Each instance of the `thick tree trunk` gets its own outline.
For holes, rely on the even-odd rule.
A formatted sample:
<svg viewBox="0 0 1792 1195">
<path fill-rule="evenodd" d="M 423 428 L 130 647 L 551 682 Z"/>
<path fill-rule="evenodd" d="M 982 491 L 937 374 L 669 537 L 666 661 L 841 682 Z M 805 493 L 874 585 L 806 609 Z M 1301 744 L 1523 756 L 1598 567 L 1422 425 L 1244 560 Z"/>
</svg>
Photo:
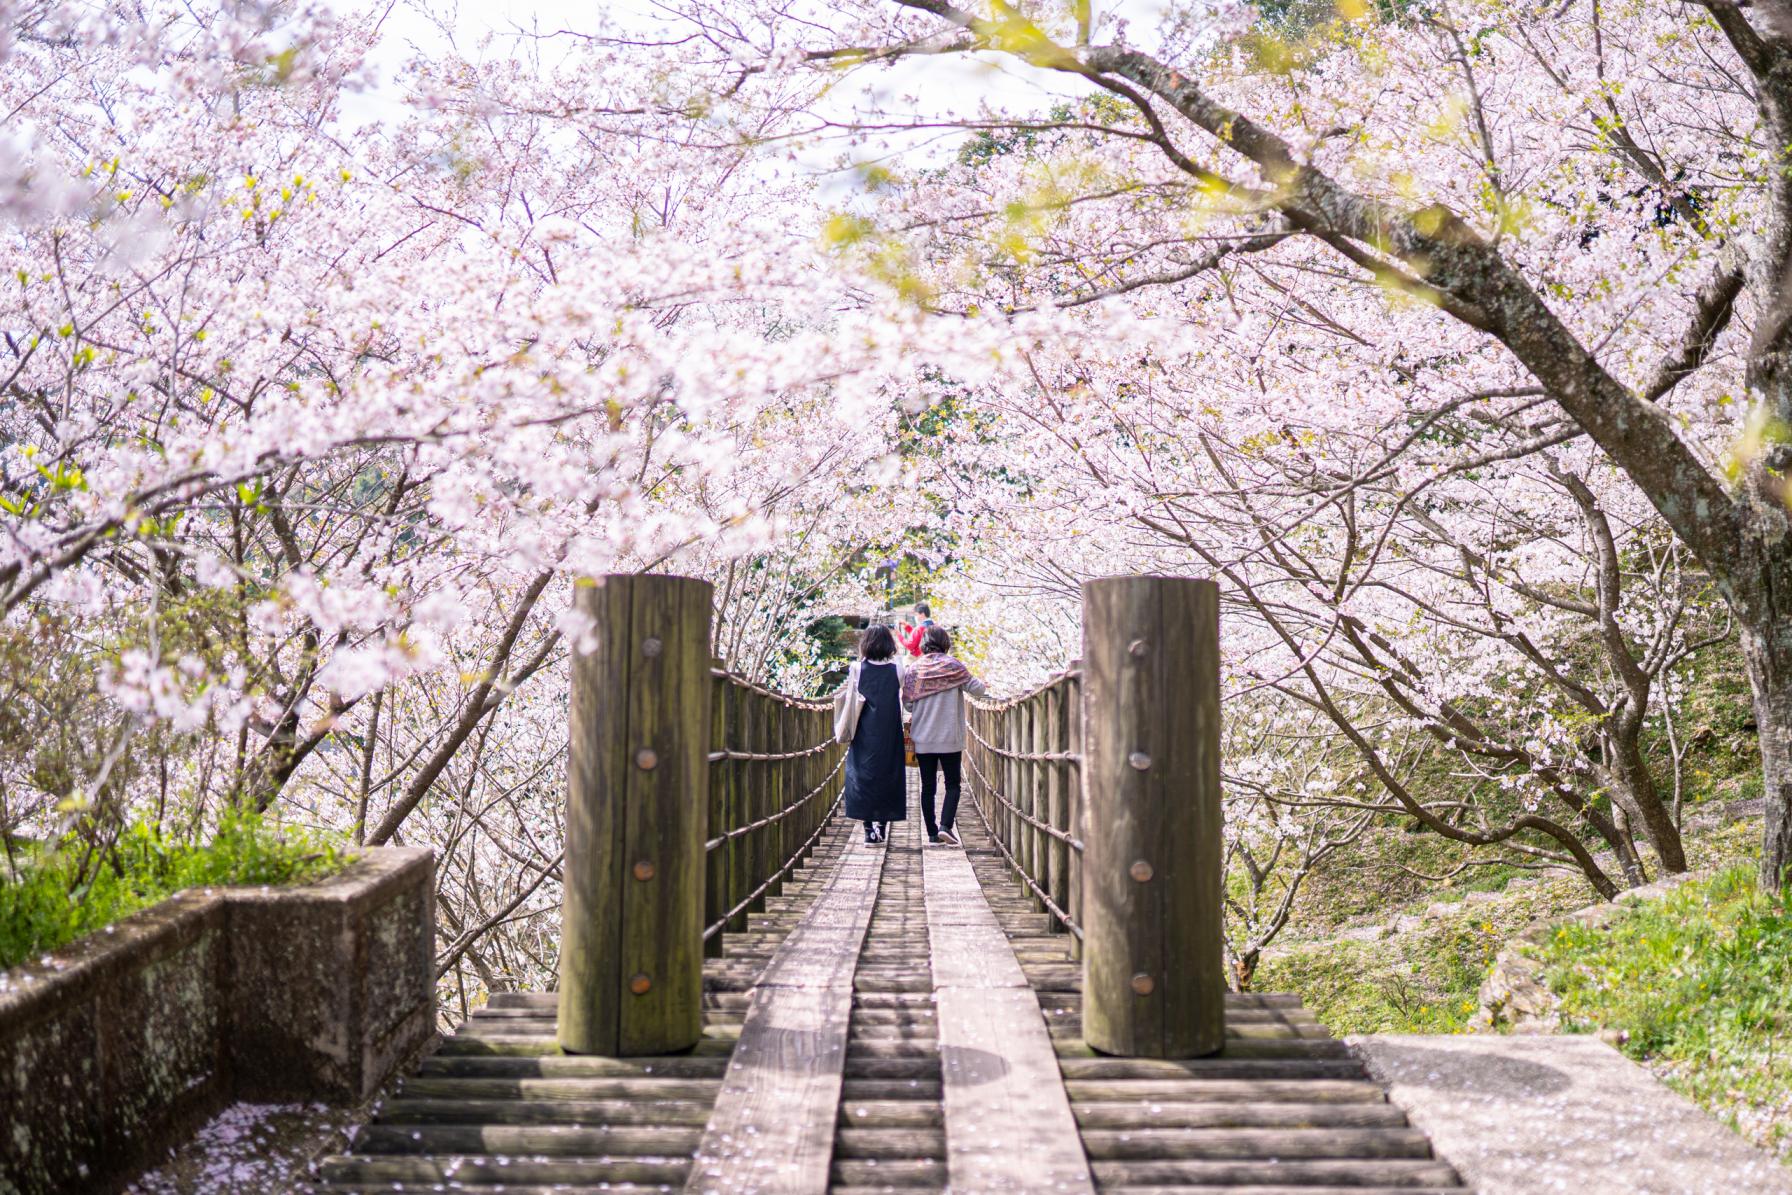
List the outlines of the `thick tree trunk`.
<svg viewBox="0 0 1792 1195">
<path fill-rule="evenodd" d="M 1636 848 L 1627 828 L 1618 823 L 1623 814 L 1622 806 L 1615 806 L 1609 817 L 1568 784 L 1559 782 L 1554 789 L 1557 796 L 1580 820 L 1591 828 L 1611 849 L 1624 876 L 1626 888 L 1640 887 L 1647 882 Z M 1616 895 L 1615 886 L 1609 894 L 1599 887 L 1604 876 L 1585 873 L 1589 882 L 1609 900 Z"/>
<path fill-rule="evenodd" d="M 1687 867 L 1680 831 L 1674 821 L 1672 811 L 1661 799 L 1660 793 L 1642 755 L 1640 728 L 1625 728 L 1630 733 L 1619 733 L 1608 736 L 1608 749 L 1611 754 L 1609 769 L 1618 789 L 1622 789 L 1621 803 L 1628 805 L 1633 816 L 1640 820 L 1665 872 L 1675 875 L 1684 872 Z"/>
<path fill-rule="evenodd" d="M 1764 628 L 1744 626 L 1742 640 L 1753 692 L 1763 770 L 1765 818 L 1761 871 L 1762 886 L 1777 889 L 1792 879 L 1792 617 L 1770 618 Z"/>
<path fill-rule="evenodd" d="M 1614 802 L 1613 817 L 1607 822 L 1612 828 L 1612 834 L 1600 834 L 1612 848 L 1620 869 L 1624 876 L 1626 888 L 1637 888 L 1649 881 L 1636 845 L 1628 814 L 1622 805 Z"/>
</svg>

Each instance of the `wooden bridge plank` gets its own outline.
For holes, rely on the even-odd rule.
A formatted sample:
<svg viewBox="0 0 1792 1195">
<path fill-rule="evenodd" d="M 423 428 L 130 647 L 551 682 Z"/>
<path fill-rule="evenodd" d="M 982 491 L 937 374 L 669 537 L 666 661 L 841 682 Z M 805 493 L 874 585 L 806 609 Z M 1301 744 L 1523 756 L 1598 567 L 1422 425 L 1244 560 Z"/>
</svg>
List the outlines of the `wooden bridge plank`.
<svg viewBox="0 0 1792 1195">
<path fill-rule="evenodd" d="M 777 949 L 754 990 L 721 1091 L 695 1153 L 685 1187 L 686 1191 L 742 1195 L 825 1191 L 828 1182 L 846 1062 L 855 969 L 881 876 L 884 852 L 853 843 L 842 850 L 830 882 L 808 914 Z"/>
<path fill-rule="evenodd" d="M 1093 1194 L 1095 1188 L 1043 1014 L 965 856 L 956 850 L 923 850 L 923 866 L 943 1077 L 949 1188 L 957 1194 L 1048 1191 Z"/>
</svg>

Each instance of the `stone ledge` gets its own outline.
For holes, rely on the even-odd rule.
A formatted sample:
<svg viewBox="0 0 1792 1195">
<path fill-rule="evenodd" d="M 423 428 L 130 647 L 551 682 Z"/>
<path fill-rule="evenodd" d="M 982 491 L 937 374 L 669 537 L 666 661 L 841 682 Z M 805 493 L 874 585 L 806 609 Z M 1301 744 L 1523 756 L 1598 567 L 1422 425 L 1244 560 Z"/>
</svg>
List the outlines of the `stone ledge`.
<svg viewBox="0 0 1792 1195">
<path fill-rule="evenodd" d="M 1583 1195 L 1792 1195 L 1792 1174 L 1605 1043 L 1586 1036 L 1531 1037 L 1370 1035 L 1346 1040 L 1413 1123 L 1479 1195 L 1533 1195 L 1555 1191 Z"/>
<path fill-rule="evenodd" d="M 105 1191 L 227 1103 L 240 1099 L 355 1103 L 372 1093 L 400 1063 L 434 1037 L 434 853 L 419 848 L 375 848 L 332 877 L 298 887 L 201 889 L 184 892 L 38 960 L 0 975 L 0 1106 L 8 1110 L 0 1142 L 0 1195 L 67 1189 Z"/>
</svg>

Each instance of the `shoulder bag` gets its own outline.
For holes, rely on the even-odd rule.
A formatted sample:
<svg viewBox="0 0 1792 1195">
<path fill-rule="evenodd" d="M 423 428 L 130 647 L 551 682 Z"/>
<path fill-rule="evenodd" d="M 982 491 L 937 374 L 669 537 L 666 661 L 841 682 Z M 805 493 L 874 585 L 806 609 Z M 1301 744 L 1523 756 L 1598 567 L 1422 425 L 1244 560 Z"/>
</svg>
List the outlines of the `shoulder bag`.
<svg viewBox="0 0 1792 1195">
<path fill-rule="evenodd" d="M 834 740 L 840 744 L 850 744 L 854 738 L 859 717 L 864 704 L 864 698 L 859 689 L 860 663 L 855 660 L 851 665 L 846 683 L 834 696 Z"/>
</svg>

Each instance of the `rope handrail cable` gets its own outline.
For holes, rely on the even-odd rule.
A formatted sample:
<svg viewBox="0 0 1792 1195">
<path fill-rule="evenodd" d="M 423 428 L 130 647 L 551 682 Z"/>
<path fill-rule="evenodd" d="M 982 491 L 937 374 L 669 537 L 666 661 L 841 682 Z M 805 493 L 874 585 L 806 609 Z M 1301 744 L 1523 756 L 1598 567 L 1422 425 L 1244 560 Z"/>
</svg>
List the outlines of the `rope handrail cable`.
<svg viewBox="0 0 1792 1195">
<path fill-rule="evenodd" d="M 967 722 L 966 730 L 983 748 L 1002 758 L 1022 762 L 1063 762 L 1081 765 L 1083 757 L 1079 752 L 1055 752 L 1037 753 L 1008 751 L 998 747 L 986 740 Z"/>
<path fill-rule="evenodd" d="M 1050 676 L 1033 689 L 1012 697 L 991 699 L 985 698 L 967 697 L 967 701 L 975 708 L 993 711 L 1003 711 L 1041 696 L 1052 688 L 1074 679 L 1080 679 L 1083 674 L 1081 670 L 1068 668 Z"/>
<path fill-rule="evenodd" d="M 1020 808 L 992 785 L 977 766 L 973 759 L 967 755 L 966 760 L 974 777 L 979 781 L 987 792 L 1009 810 L 1024 821 L 1053 838 L 1063 842 L 1081 854 L 1085 849 L 1083 842 L 1070 834 L 1036 818 Z"/>
<path fill-rule="evenodd" d="M 824 699 L 803 699 L 779 692 L 753 682 L 724 668 L 711 668 L 712 677 L 728 680 L 736 686 L 774 700 L 787 706 L 815 710 L 831 709 L 831 702 Z"/>
<path fill-rule="evenodd" d="M 835 744 L 831 738 L 811 747 L 791 752 L 779 753 L 757 753 L 726 748 L 708 753 L 708 761 L 712 764 L 727 761 L 780 762 L 800 759 L 824 752 Z"/>
<path fill-rule="evenodd" d="M 1047 910 L 1073 934 L 1079 942 L 1084 940 L 1083 928 L 1046 893 L 1025 870 L 1021 868 L 1006 846 L 996 834 L 973 788 L 971 794 L 971 801 L 986 832 L 1011 868 Z"/>
<path fill-rule="evenodd" d="M 743 911 L 793 868 L 795 864 L 831 825 L 831 816 L 843 801 L 843 793 L 824 817 L 816 830 L 784 863 L 780 868 L 717 921 L 703 931 L 702 939 L 706 942 L 723 930 L 729 921 Z"/>
<path fill-rule="evenodd" d="M 795 812 L 825 790 L 844 766 L 845 754 L 820 784 L 803 796 L 795 800 L 777 812 L 728 831 L 705 843 L 705 852 L 712 851 L 729 841 L 781 821 Z"/>
</svg>

